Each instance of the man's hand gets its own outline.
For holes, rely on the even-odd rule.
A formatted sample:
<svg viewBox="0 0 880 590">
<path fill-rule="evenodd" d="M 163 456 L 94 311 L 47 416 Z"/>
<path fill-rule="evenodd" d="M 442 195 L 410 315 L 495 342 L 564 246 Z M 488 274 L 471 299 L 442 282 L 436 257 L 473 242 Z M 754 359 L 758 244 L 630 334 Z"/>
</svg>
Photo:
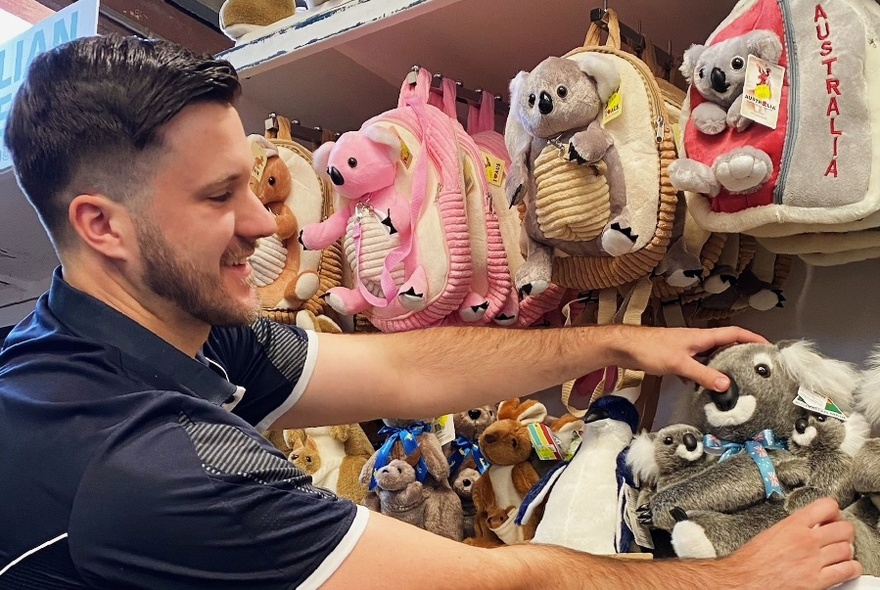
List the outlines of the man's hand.
<svg viewBox="0 0 880 590">
<path fill-rule="evenodd" d="M 862 566 L 853 559 L 854 528 L 852 524 L 840 519 L 841 513 L 836 502 L 828 497 L 814 502 L 763 532 L 728 558 L 728 564 L 741 569 L 741 575 L 748 574 L 756 584 L 749 587 L 797 589 L 825 589 L 862 575 Z"/>
<path fill-rule="evenodd" d="M 724 346 L 740 343 L 767 343 L 766 339 L 745 329 L 734 327 L 709 329 L 632 327 L 619 334 L 623 342 L 615 342 L 615 347 L 620 347 L 621 360 L 617 364 L 624 367 L 642 370 L 649 374 L 658 375 L 675 374 L 693 381 L 706 388 L 721 392 L 729 388 L 730 382 L 728 377 L 716 370 L 701 363 L 694 358 Z"/>
</svg>

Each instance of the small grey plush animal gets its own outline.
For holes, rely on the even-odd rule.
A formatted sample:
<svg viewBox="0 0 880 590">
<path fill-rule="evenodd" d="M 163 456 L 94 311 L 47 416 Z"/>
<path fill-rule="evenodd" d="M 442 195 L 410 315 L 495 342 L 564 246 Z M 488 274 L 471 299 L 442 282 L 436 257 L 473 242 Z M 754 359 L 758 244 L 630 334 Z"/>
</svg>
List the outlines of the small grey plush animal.
<svg viewBox="0 0 880 590">
<path fill-rule="evenodd" d="M 853 460 L 853 484 L 860 498 L 844 510 L 843 517 L 852 522 L 855 528 L 854 556 L 862 564 L 865 575 L 880 576 L 880 439 L 872 438 L 866 441 Z"/>
<path fill-rule="evenodd" d="M 642 432 L 632 442 L 626 456 L 626 461 L 640 485 L 639 497 L 637 505 L 641 507 L 648 505 L 651 496 L 658 491 L 681 482 L 706 468 L 709 464 L 715 460 L 714 456 L 705 454 L 700 430 L 688 424 L 675 424 L 663 428 L 656 432 Z"/>
<path fill-rule="evenodd" d="M 773 63 L 778 62 L 782 52 L 782 44 L 775 32 L 759 29 L 708 46 L 694 45 L 685 51 L 680 69 L 685 78 L 705 99 L 690 112 L 690 118 L 698 130 L 707 135 L 717 135 L 731 128 L 741 132 L 749 127 L 751 120 L 740 115 L 749 54 Z M 670 180 L 676 189 L 716 196 L 722 187 L 733 193 L 751 193 L 761 188 L 769 179 L 773 170 L 772 160 L 765 151 L 745 145 L 720 155 L 710 165 L 687 158 L 678 159 L 669 169 Z"/>
<path fill-rule="evenodd" d="M 766 429 L 772 430 L 778 438 L 786 438 L 803 410 L 792 403 L 801 387 L 830 398 L 846 413 L 851 412 L 852 396 L 859 382 L 859 374 L 852 365 L 822 356 L 806 341 L 772 344 L 741 344 L 724 349 L 714 356 L 708 364 L 731 377 L 731 388 L 723 394 L 699 387 L 690 401 L 690 421 L 703 432 L 734 444 L 743 445 Z M 733 514 L 765 500 L 764 479 L 748 452 L 740 452 L 726 460 L 713 463 L 699 474 L 656 493 L 651 500 L 652 521 L 657 528 L 671 530 L 676 523 L 672 510 L 677 507 L 689 515 L 697 511 L 712 511 Z M 804 485 L 811 475 L 806 459 L 788 451 L 770 449 L 767 454 L 774 465 L 783 493 Z"/>
<path fill-rule="evenodd" d="M 473 487 L 476 482 L 481 476 L 477 470 L 469 467 L 465 467 L 459 470 L 452 484 L 453 488 L 458 495 L 461 501 L 463 517 L 463 538 L 469 538 L 474 536 L 474 519 L 476 510 L 473 501 Z"/>
</svg>

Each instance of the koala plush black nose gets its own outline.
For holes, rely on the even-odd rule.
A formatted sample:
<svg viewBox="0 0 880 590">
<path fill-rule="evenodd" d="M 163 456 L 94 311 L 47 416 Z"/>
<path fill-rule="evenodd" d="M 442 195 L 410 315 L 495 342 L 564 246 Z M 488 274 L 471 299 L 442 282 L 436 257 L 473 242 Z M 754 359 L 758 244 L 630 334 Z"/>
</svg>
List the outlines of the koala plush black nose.
<svg viewBox="0 0 880 590">
<path fill-rule="evenodd" d="M 729 375 L 730 381 L 730 386 L 726 392 L 720 392 L 710 391 L 709 394 L 711 400 L 720 411 L 731 411 L 737 404 L 738 398 L 739 396 L 738 387 L 734 379 Z"/>
<path fill-rule="evenodd" d="M 804 434 L 809 425 L 809 420 L 805 417 L 800 417 L 795 423 L 795 427 L 796 431 L 800 434 Z"/>
<path fill-rule="evenodd" d="M 333 167 L 328 168 L 328 173 L 333 184 L 337 186 L 342 186 L 344 183 L 344 178 L 337 168 Z"/>
<path fill-rule="evenodd" d="M 720 93 L 726 92 L 730 85 L 726 80 L 726 75 L 723 70 L 717 67 L 714 67 L 711 72 L 710 76 L 712 88 L 716 91 Z"/>
<path fill-rule="evenodd" d="M 697 447 L 698 441 L 695 435 L 691 433 L 686 433 L 683 437 L 683 442 L 685 446 L 688 451 L 694 451 Z"/>
<path fill-rule="evenodd" d="M 479 419 L 482 413 L 481 410 L 477 409 L 472 409 L 468 411 L 468 415 L 472 420 L 476 420 Z"/>
<path fill-rule="evenodd" d="M 593 407 L 595 408 L 591 408 L 584 419 L 584 423 L 589 423 L 597 421 L 606 419 L 610 417 L 608 413 L 605 409 L 601 408 L 597 408 Z"/>
<path fill-rule="evenodd" d="M 540 92 L 539 110 L 542 115 L 546 115 L 553 111 L 553 102 L 552 97 L 545 91 Z"/>
</svg>

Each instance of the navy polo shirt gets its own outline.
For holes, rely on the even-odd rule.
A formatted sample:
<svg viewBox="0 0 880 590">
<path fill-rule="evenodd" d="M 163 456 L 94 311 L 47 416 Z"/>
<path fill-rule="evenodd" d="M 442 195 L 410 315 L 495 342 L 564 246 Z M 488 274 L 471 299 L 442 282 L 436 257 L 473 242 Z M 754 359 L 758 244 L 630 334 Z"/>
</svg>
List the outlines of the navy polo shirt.
<svg viewBox="0 0 880 590">
<path fill-rule="evenodd" d="M 122 314 L 65 283 L 59 270 L 33 313 L 8 335 L 0 354 L 0 588 L 193 589 L 267 589 L 318 588 L 350 553 L 366 526 L 368 511 L 311 485 L 311 481 L 258 433 L 295 404 L 312 373 L 318 340 L 301 330 L 263 320 L 247 327 L 214 328 L 201 353 L 194 360 Z"/>
</svg>

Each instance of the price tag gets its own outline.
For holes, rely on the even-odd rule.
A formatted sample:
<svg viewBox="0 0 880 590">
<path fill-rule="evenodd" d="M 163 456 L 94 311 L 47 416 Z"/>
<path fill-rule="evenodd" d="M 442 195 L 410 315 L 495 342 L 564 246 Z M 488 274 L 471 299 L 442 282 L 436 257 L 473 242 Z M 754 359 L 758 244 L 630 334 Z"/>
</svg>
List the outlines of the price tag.
<svg viewBox="0 0 880 590">
<path fill-rule="evenodd" d="M 742 116 L 758 123 L 774 129 L 776 128 L 779 113 L 785 68 L 777 64 L 761 59 L 754 55 L 749 55 L 747 62 L 743 96 L 740 112 Z"/>
<path fill-rule="evenodd" d="M 838 419 L 844 421 L 847 419 L 846 415 L 842 412 L 830 398 L 819 395 L 803 387 L 799 387 L 797 395 L 793 403 L 798 406 L 820 414 Z"/>
<path fill-rule="evenodd" d="M 448 414 L 440 417 L 435 420 L 433 424 L 433 431 L 442 446 L 456 439 L 454 424 L 452 415 Z"/>
<path fill-rule="evenodd" d="M 622 112 L 622 94 L 620 90 L 616 90 L 609 98 L 604 111 L 602 123 L 605 124 L 620 116 Z"/>
</svg>

